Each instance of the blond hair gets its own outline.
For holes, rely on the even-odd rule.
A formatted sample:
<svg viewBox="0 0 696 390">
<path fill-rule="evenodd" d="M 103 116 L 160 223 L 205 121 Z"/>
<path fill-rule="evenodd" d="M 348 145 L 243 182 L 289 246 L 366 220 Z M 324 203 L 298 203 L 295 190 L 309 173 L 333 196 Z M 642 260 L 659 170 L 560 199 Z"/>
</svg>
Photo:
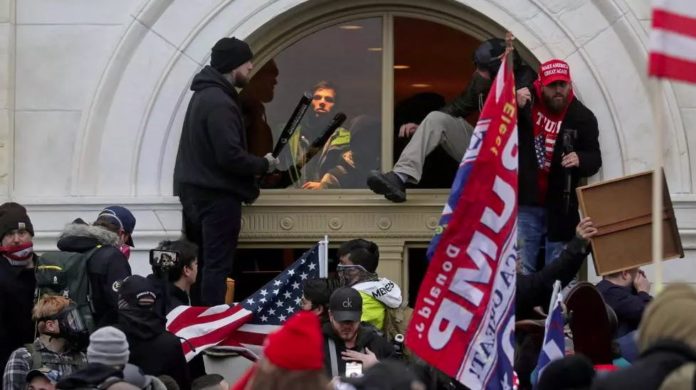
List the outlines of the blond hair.
<svg viewBox="0 0 696 390">
<path fill-rule="evenodd" d="M 61 296 L 43 295 L 34 306 L 32 312 L 32 317 L 35 322 L 47 317 L 53 316 L 59 313 L 72 303 L 72 301 L 65 297 Z"/>
</svg>

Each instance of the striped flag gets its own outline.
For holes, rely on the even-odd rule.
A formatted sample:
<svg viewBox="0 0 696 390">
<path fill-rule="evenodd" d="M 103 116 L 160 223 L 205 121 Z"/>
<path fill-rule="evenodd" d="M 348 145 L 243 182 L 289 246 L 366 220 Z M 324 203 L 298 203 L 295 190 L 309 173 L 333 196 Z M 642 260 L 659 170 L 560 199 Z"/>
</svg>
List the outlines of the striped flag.
<svg viewBox="0 0 696 390">
<path fill-rule="evenodd" d="M 696 83 L 696 3 L 692 0 L 653 0 L 653 9 L 652 30 L 650 34 L 649 57 L 649 75 Z"/>
<path fill-rule="evenodd" d="M 234 305 L 221 305 L 212 307 L 178 306 L 167 315 L 167 330 L 182 339 L 182 346 L 188 362 L 199 353 L 207 348 L 214 346 L 222 346 L 247 354 L 260 349 L 267 335 L 277 329 L 294 313 L 300 310 L 303 281 L 320 277 L 320 268 L 324 267 L 322 244 L 317 244 L 276 277 L 247 299 Z"/>
<path fill-rule="evenodd" d="M 537 382 L 541 376 L 545 367 L 552 361 L 563 358 L 565 353 L 564 322 L 562 307 L 561 281 L 556 281 L 554 287 L 548 314 L 545 323 L 545 331 L 542 349 L 539 356 L 537 365 L 535 370 Z"/>
<path fill-rule="evenodd" d="M 513 382 L 515 270 L 517 254 L 516 239 L 517 217 L 517 111 L 513 71 L 507 66 L 509 54 L 503 61 L 487 99 L 458 173 L 450 197 L 448 226 L 437 239 L 427 272 L 421 284 L 413 313 L 406 335 L 406 344 L 413 353 L 471 389 L 511 389 Z"/>
</svg>

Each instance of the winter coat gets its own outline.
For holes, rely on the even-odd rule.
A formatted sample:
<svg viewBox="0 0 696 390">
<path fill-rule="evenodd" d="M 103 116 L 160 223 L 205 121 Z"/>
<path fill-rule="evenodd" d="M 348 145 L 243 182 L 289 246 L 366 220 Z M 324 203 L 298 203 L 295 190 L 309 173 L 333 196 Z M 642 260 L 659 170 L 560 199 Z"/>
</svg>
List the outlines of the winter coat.
<svg viewBox="0 0 696 390">
<path fill-rule="evenodd" d="M 575 227 L 579 223 L 578 200 L 575 190 L 581 178 L 592 176 L 598 172 L 602 164 L 597 120 L 594 114 L 577 99 L 573 98 L 564 117 L 555 143 L 548 180 L 548 188 L 544 204 L 541 204 L 538 186 L 538 174 L 536 153 L 534 143 L 534 126 L 532 118 L 531 103 L 519 110 L 518 122 L 519 152 L 519 204 L 523 206 L 544 206 L 547 211 L 547 229 L 549 241 L 564 242 L 569 240 L 575 235 Z M 563 138 L 568 129 L 577 129 L 577 137 L 574 143 L 574 150 L 578 155 L 580 163 L 579 167 L 572 169 L 569 209 L 567 215 L 564 209 L 563 195 L 566 169 L 561 166 L 563 151 Z"/>
<path fill-rule="evenodd" d="M 62 251 L 84 253 L 100 245 L 89 260 L 87 267 L 92 294 L 92 300 L 95 311 L 94 320 L 97 328 L 117 324 L 118 297 L 117 290 L 122 280 L 131 275 L 131 269 L 127 259 L 117 248 L 118 238 L 116 234 L 98 226 L 94 226 L 78 223 L 73 223 L 66 226 L 58 241 L 58 248 Z"/>
<path fill-rule="evenodd" d="M 259 190 L 254 176 L 267 172 L 269 162 L 265 158 L 256 156 L 248 152 L 245 125 L 244 127 L 238 94 L 232 85 L 216 70 L 207 65 L 194 77 L 191 88 L 194 92 L 187 109 L 174 170 L 174 194 L 179 195 L 182 191 L 182 186 L 189 186 L 215 193 L 233 195 L 243 201 L 251 202 L 259 196 Z"/>
<path fill-rule="evenodd" d="M 655 343 L 641 354 L 639 358 L 629 367 L 608 374 L 604 377 L 596 379 L 591 390 L 617 389 L 648 390 L 659 389 L 665 378 L 684 364 L 696 362 L 696 352 L 683 343 L 672 340 L 664 340 Z"/>
<path fill-rule="evenodd" d="M 11 353 L 16 349 L 34 340 L 34 323 L 32 319 L 32 310 L 34 303 L 34 291 L 36 282 L 33 268 L 20 267 L 11 265 L 6 258 L 0 255 L 0 370 L 4 368 Z"/>
<path fill-rule="evenodd" d="M 564 287 L 575 277 L 588 253 L 587 244 L 583 239 L 575 237 L 565 246 L 558 259 L 545 267 L 540 271 L 527 275 L 518 273 L 516 281 L 516 294 L 515 298 L 516 320 L 521 320 L 528 319 L 533 317 L 533 309 L 537 306 L 547 307 L 550 301 L 553 290 L 553 284 L 559 279 Z"/>
<path fill-rule="evenodd" d="M 645 309 L 652 299 L 652 296 L 645 292 L 637 292 L 632 286 L 626 287 L 617 285 L 605 279 L 599 282 L 596 287 L 601 294 L 607 305 L 611 307 L 616 314 L 618 323 L 616 338 L 621 337 L 637 329 Z"/>
<path fill-rule="evenodd" d="M 125 333 L 128 341 L 130 353 L 129 362 L 141 368 L 145 374 L 154 376 L 169 375 L 177 382 L 182 389 L 190 387 L 190 373 L 183 352 L 180 339 L 165 329 L 165 319 L 153 311 L 144 309 L 122 308 L 119 312 L 119 319 L 117 327 Z"/>
<path fill-rule="evenodd" d="M 394 347 L 371 326 L 361 324 L 357 336 L 356 345 L 352 350 L 364 353 L 366 348 L 373 352 L 378 360 L 388 359 L 394 357 Z M 337 366 L 339 375 L 344 375 L 346 370 L 346 361 L 342 359 L 342 352 L 347 350 L 344 341 L 338 336 L 335 333 L 331 323 L 327 322 L 322 325 L 322 333 L 324 337 L 324 365 L 325 371 L 329 377 L 333 377 L 331 366 L 331 357 L 329 340 L 333 340 L 336 347 Z"/>
<path fill-rule="evenodd" d="M 359 292 L 363 300 L 361 321 L 368 323 L 374 326 L 379 330 L 383 330 L 385 317 L 387 308 L 397 309 L 401 304 L 402 300 L 400 287 L 392 281 L 386 278 L 380 278 L 379 280 L 362 282 L 350 286 Z"/>
</svg>

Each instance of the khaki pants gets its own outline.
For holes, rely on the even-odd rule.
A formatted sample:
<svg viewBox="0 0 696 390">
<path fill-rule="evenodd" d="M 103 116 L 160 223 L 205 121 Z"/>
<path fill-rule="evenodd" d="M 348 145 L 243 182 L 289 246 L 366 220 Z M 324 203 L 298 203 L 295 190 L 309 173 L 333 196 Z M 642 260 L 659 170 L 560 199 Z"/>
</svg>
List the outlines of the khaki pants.
<svg viewBox="0 0 696 390">
<path fill-rule="evenodd" d="M 457 161 L 461 161 L 468 147 L 474 128 L 462 118 L 456 117 L 437 111 L 433 111 L 427 115 L 418 127 L 411 139 L 403 151 L 392 171 L 411 177 L 410 182 L 418 183 L 422 175 L 423 166 L 426 156 L 434 150 L 438 145 L 442 145 L 445 151 Z"/>
</svg>

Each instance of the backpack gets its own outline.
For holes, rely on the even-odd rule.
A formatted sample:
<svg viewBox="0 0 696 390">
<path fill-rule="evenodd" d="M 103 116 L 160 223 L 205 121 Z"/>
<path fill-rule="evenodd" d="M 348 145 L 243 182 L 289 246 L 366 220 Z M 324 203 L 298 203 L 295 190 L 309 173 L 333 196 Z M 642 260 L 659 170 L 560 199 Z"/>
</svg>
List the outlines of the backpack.
<svg viewBox="0 0 696 390">
<path fill-rule="evenodd" d="M 408 325 L 413 313 L 413 309 L 403 304 L 396 308 L 393 308 L 385 306 L 385 315 L 383 329 L 384 334 L 388 340 L 394 340 L 397 334 L 405 335 Z"/>
<path fill-rule="evenodd" d="M 85 325 L 91 334 L 95 329 L 95 324 L 93 316 L 94 310 L 92 299 L 92 291 L 87 270 L 88 261 L 97 250 L 101 248 L 101 244 L 84 253 L 61 251 L 43 253 L 37 260 L 36 271 L 36 288 L 35 299 L 37 300 L 44 295 L 61 295 L 74 301 L 78 311 Z"/>
</svg>

